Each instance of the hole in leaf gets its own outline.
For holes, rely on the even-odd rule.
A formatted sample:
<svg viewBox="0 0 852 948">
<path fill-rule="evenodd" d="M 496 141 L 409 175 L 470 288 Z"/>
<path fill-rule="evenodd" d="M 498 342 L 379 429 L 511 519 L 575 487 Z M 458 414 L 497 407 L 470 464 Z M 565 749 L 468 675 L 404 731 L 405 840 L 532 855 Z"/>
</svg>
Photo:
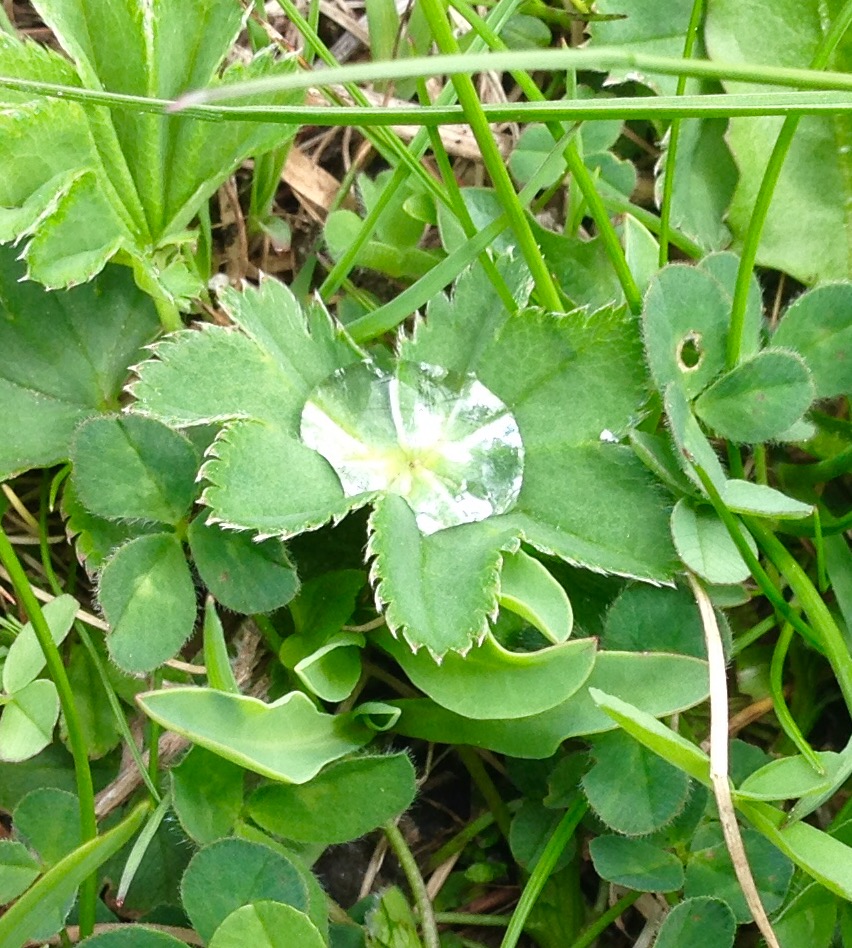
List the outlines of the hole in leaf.
<svg viewBox="0 0 852 948">
<path fill-rule="evenodd" d="M 335 471 L 347 496 L 374 491 L 389 491 L 403 496 L 416 515 L 417 527 L 426 534 L 463 523 L 475 522 L 509 510 L 521 490 L 524 450 L 517 422 L 503 402 L 473 376 L 465 376 L 423 363 L 400 362 L 392 375 L 368 363 L 356 363 L 339 370 L 315 389 L 302 411 L 301 436 L 306 445 L 324 456 Z"/>
<path fill-rule="evenodd" d="M 704 357 L 704 351 L 702 347 L 702 334 L 696 331 L 690 331 L 680 342 L 677 352 L 677 357 L 681 370 L 686 371 L 692 371 L 698 368 Z"/>
</svg>

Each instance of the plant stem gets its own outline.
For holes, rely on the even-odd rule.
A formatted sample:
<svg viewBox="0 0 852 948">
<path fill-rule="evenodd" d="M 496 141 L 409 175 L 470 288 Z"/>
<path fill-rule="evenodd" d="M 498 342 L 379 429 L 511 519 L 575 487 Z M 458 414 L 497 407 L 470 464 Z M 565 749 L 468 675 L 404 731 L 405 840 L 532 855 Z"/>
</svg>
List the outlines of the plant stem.
<svg viewBox="0 0 852 948">
<path fill-rule="evenodd" d="M 50 677 L 56 687 L 67 728 L 68 740 L 74 763 L 80 818 L 81 838 L 84 843 L 97 837 L 97 823 L 95 814 L 93 782 L 85 739 L 68 677 L 59 651 L 23 568 L 4 530 L 0 527 L 0 560 L 8 573 L 16 593 L 28 616 L 44 656 Z M 92 873 L 80 887 L 79 912 L 81 934 L 85 937 L 93 933 L 97 892 L 97 873 Z"/>
<path fill-rule="evenodd" d="M 508 216 L 520 249 L 532 274 L 541 305 L 552 312 L 561 312 L 564 308 L 561 296 L 533 234 L 526 212 L 520 203 L 503 158 L 495 142 L 470 75 L 454 74 L 451 79 L 473 134 L 478 144 L 483 162 L 490 176 L 496 192 Z M 441 52 L 455 54 L 460 51 L 448 21 L 441 0 L 421 0 L 421 6 Z"/>
<path fill-rule="evenodd" d="M 770 690 L 776 716 L 784 732 L 815 771 L 821 775 L 825 775 L 825 769 L 817 755 L 807 742 L 791 713 L 784 698 L 783 679 L 784 664 L 793 633 L 793 627 L 788 623 L 784 623 L 775 646 L 770 664 Z"/>
<path fill-rule="evenodd" d="M 528 917 L 534 905 L 552 872 L 563 850 L 574 834 L 575 830 L 588 808 L 585 798 L 579 797 L 566 811 L 556 829 L 548 841 L 527 882 L 500 947 L 501 948 L 515 948 L 522 933 Z"/>
<path fill-rule="evenodd" d="M 399 829 L 394 821 L 389 821 L 383 825 L 383 830 L 395 854 L 406 877 L 418 910 L 425 948 L 440 948 L 440 941 L 433 909 L 424 880 L 412 853 Z"/>
<path fill-rule="evenodd" d="M 664 172 L 662 202 L 660 212 L 659 256 L 658 263 L 661 268 L 668 262 L 671 214 L 681 123 L 681 119 L 674 119 L 669 130 L 669 141 Z M 684 46 L 683 59 L 691 59 L 704 12 L 704 0 L 694 0 Z M 683 75 L 677 78 L 676 94 L 679 98 L 684 95 L 688 78 Z"/>
<path fill-rule="evenodd" d="M 629 891 L 619 898 L 608 910 L 603 913 L 586 928 L 572 944 L 569 948 L 586 948 L 591 944 L 643 894 L 637 891 Z"/>
<path fill-rule="evenodd" d="M 768 161 L 753 208 L 748 228 L 745 234 L 735 286 L 727 343 L 727 365 L 729 369 L 736 367 L 741 355 L 751 275 L 755 265 L 761 237 L 774 191 L 800 119 L 798 115 L 788 115 L 783 123 Z M 817 71 L 825 68 L 831 55 L 852 21 L 852 0 L 847 0 L 828 32 L 823 39 L 811 63 L 811 69 Z"/>
<path fill-rule="evenodd" d="M 483 797 L 503 837 L 508 841 L 511 821 L 511 815 L 505 802 L 487 772 L 479 755 L 470 747 L 460 744 L 456 749 L 459 757 L 469 774 L 473 782 Z"/>
</svg>

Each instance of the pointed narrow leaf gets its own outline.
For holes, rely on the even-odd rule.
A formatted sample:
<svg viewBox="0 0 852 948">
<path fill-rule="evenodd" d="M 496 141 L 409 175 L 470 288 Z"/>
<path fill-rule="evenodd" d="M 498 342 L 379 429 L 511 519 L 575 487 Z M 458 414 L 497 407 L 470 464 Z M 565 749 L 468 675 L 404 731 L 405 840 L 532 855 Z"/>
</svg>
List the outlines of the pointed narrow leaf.
<svg viewBox="0 0 852 948">
<path fill-rule="evenodd" d="M 10 693 L 18 691 L 35 679 L 45 666 L 45 658 L 31 622 L 27 622 L 20 631 L 10 647 L 4 663 L 2 673 L 3 691 Z M 66 594 L 62 595 L 42 606 L 42 612 L 49 628 L 54 642 L 58 645 L 62 643 L 72 627 L 79 604 L 74 598 Z"/>
<path fill-rule="evenodd" d="M 826 770 L 826 775 L 818 774 L 808 762 L 800 756 L 777 759 L 749 775 L 736 790 L 736 795 L 745 799 L 774 801 L 799 798 L 807 794 L 816 793 L 829 787 L 842 759 L 840 755 L 832 752 L 821 752 L 817 755 Z"/>
</svg>

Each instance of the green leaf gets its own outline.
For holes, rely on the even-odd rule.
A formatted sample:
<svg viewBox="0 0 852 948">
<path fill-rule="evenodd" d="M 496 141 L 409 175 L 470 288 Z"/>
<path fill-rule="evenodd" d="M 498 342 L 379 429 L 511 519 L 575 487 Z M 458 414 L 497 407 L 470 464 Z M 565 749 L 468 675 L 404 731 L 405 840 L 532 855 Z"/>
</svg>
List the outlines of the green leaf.
<svg viewBox="0 0 852 948">
<path fill-rule="evenodd" d="M 814 386 L 808 369 L 801 357 L 787 350 L 765 349 L 759 354 L 725 374 L 704 391 L 695 404 L 696 414 L 719 435 L 737 442 L 757 443 L 777 438 L 800 419 L 813 400 Z"/>
<path fill-rule="evenodd" d="M 716 584 L 727 584 L 743 582 L 750 577 L 750 571 L 721 520 L 710 505 L 695 505 L 684 498 L 676 505 L 671 518 L 672 533 L 679 556 L 687 567 L 709 582 Z M 756 545 L 748 532 L 743 534 L 756 556 Z"/>
<path fill-rule="evenodd" d="M 105 616 L 112 629 L 107 639 L 110 655 L 119 667 L 132 674 L 150 671 L 175 655 L 192 633 L 196 614 L 195 590 L 179 539 L 173 534 L 166 533 L 140 537 L 122 546 L 105 565 L 100 575 L 98 597 Z"/>
<path fill-rule="evenodd" d="M 733 912 L 739 924 L 748 923 L 752 918 L 736 876 L 719 823 L 700 827 L 693 839 L 685 876 L 684 893 L 685 897 L 711 896 L 723 898 Z M 748 863 L 762 903 L 768 913 L 774 912 L 783 902 L 793 874 L 793 863 L 754 829 L 745 828 L 742 833 Z"/>
<path fill-rule="evenodd" d="M 53 739 L 53 732 L 59 716 L 59 699 L 55 685 L 48 679 L 39 679 L 31 682 L 18 691 L 5 703 L 0 720 L 0 759 L 13 762 L 22 761 L 34 756 L 46 747 Z"/>
<path fill-rule="evenodd" d="M 93 936 L 79 943 L 80 948 L 178 948 L 185 943 L 162 931 L 148 928 L 141 924 L 125 925 L 118 929 Z"/>
<path fill-rule="evenodd" d="M 708 693 L 706 662 L 686 656 L 646 653 L 601 652 L 585 686 L 563 703 L 548 711 L 523 719 L 482 721 L 465 718 L 424 699 L 405 700 L 393 702 L 402 714 L 394 729 L 401 734 L 441 743 L 469 744 L 524 759 L 542 759 L 552 756 L 563 741 L 569 738 L 613 730 L 613 720 L 597 707 L 589 692 L 591 687 L 604 689 L 646 709 L 650 714 L 667 715 L 699 703 Z"/>
<path fill-rule="evenodd" d="M 156 420 L 135 415 L 122 415 L 89 419 L 78 430 L 71 449 L 74 485 L 78 499 L 95 515 L 109 519 L 133 519 L 154 521 L 173 525 L 185 517 L 197 491 L 195 479 L 200 459 L 189 440 Z"/>
<path fill-rule="evenodd" d="M 742 336 L 741 354 L 744 359 L 755 355 L 762 347 L 765 335 L 765 321 L 763 315 L 763 290 L 753 271 L 750 277 Z M 741 257 L 729 250 L 708 254 L 696 265 L 702 270 L 708 273 L 718 282 L 731 305 L 735 296 Z"/>
<path fill-rule="evenodd" d="M 43 924 L 45 918 L 64 907 L 80 883 L 118 851 L 129 841 L 140 827 L 148 812 L 147 804 L 138 806 L 117 826 L 93 840 L 86 842 L 45 873 L 0 919 L 0 943 L 6 948 L 21 948 Z"/>
<path fill-rule="evenodd" d="M 754 800 L 766 800 L 770 801 L 794 799 L 827 788 L 831 783 L 831 774 L 835 772 L 842 759 L 838 754 L 831 752 L 821 752 L 817 755 L 826 770 L 826 775 L 819 775 L 806 760 L 799 756 L 777 759 L 749 775 L 736 790 L 737 796 Z"/>
<path fill-rule="evenodd" d="M 721 285 L 704 269 L 682 265 L 670 265 L 661 270 L 652 281 L 646 296 L 643 318 L 644 341 L 649 365 L 655 382 L 660 392 L 664 392 L 670 383 L 676 383 L 688 399 L 695 397 L 722 372 L 725 366 L 725 346 L 730 306 Z"/>
<path fill-rule="evenodd" d="M 8 650 L 2 672 L 3 690 L 8 694 L 20 691 L 40 674 L 45 666 L 45 658 L 31 622 L 27 622 L 18 634 Z M 58 645 L 62 643 L 72 627 L 79 604 L 72 596 L 65 594 L 54 599 L 42 607 L 42 612 L 49 628 L 53 641 Z"/>
<path fill-rule="evenodd" d="M 67 458 L 74 430 L 81 421 L 97 413 L 117 409 L 120 391 L 128 373 L 128 366 L 138 359 L 141 347 L 151 340 L 157 331 L 158 320 L 150 300 L 134 286 L 131 276 L 124 268 L 109 268 L 94 284 L 61 293 L 48 293 L 33 283 L 21 282 L 23 270 L 11 249 L 0 248 L 0 480 L 32 467 L 52 465 Z"/>
<path fill-rule="evenodd" d="M 204 663 L 207 670 L 207 678 L 209 686 L 221 691 L 238 694 L 239 689 L 229 658 L 223 627 L 218 615 L 213 597 L 208 596 L 205 603 L 203 626 L 203 645 Z"/>
<path fill-rule="evenodd" d="M 844 148 L 850 137 L 846 120 L 840 115 L 808 116 L 801 118 L 784 162 L 761 237 L 757 260 L 760 265 L 786 271 L 805 284 L 849 277 L 850 232 L 849 198 L 852 157 Z M 731 65 L 766 63 L 776 66 L 808 67 L 837 12 L 828 17 L 817 0 L 769 8 L 758 0 L 719 0 L 709 8 L 704 32 L 710 57 Z M 736 237 L 743 240 L 765 169 L 783 119 L 776 117 L 731 119 L 727 138 L 741 175 L 727 219 Z M 826 68 L 846 72 L 852 67 L 849 41 L 843 41 L 829 60 Z M 729 91 L 749 92 L 758 86 L 731 81 L 725 85 Z"/>
<path fill-rule="evenodd" d="M 837 898 L 817 883 L 811 883 L 796 894 L 773 920 L 772 924 L 782 948 L 796 948 L 801 945 L 806 945 L 810 948 L 828 948 L 832 944 L 837 917 L 838 903 Z"/>
<path fill-rule="evenodd" d="M 326 942 L 306 914 L 286 904 L 266 900 L 256 901 L 231 913 L 218 928 L 209 942 L 210 948 L 246 948 L 250 945 L 254 948 L 288 948 L 294 945 L 306 948 L 325 948 Z"/>
<path fill-rule="evenodd" d="M 642 584 L 629 584 L 609 608 L 600 642 L 605 650 L 669 652 L 706 659 L 706 648 L 700 614 L 693 596 L 684 587 L 670 588 L 654 587 Z"/>
<path fill-rule="evenodd" d="M 603 822 L 620 834 L 631 836 L 645 835 L 661 828 L 673 820 L 682 810 L 689 794 L 689 781 L 687 775 L 648 750 L 621 730 L 595 737 L 592 741 L 591 752 L 595 764 L 583 777 L 582 786 L 589 803 Z"/>
<path fill-rule="evenodd" d="M 573 612 L 567 594 L 542 563 L 522 551 L 504 554 L 500 577 L 500 589 L 499 600 L 501 608 L 508 609 L 525 619 L 536 628 L 554 645 L 569 639 L 573 625 Z"/>
<path fill-rule="evenodd" d="M 708 476 L 716 488 L 721 491 L 726 481 L 726 475 L 713 448 L 693 415 L 687 399 L 676 383 L 670 383 L 664 393 L 664 401 L 670 429 L 680 462 L 686 474 L 703 493 L 704 489 L 700 479 L 693 468 L 693 464 L 700 466 Z"/>
<path fill-rule="evenodd" d="M 23 843 L 4 838 L 0 843 L 0 904 L 7 904 L 23 893 L 38 877 L 41 873 L 41 866 Z"/>
<path fill-rule="evenodd" d="M 581 687 L 591 673 L 596 653 L 596 639 L 578 639 L 532 652 L 513 652 L 505 649 L 489 631 L 481 643 L 462 655 L 447 653 L 439 664 L 424 649 L 414 654 L 386 632 L 375 640 L 393 656 L 414 684 L 440 705 L 468 718 L 483 719 L 506 719 L 527 717 L 547 710 L 563 702 Z"/>
<path fill-rule="evenodd" d="M 324 714 L 316 709 L 310 699 L 301 692 L 291 692 L 268 705 L 254 698 L 204 688 L 177 687 L 162 691 L 148 692 L 137 697 L 138 703 L 149 716 L 165 727 L 241 766 L 274 779 L 289 783 L 304 783 L 310 780 L 328 763 L 361 748 L 370 741 L 374 733 L 358 711 L 335 715 Z"/>
<path fill-rule="evenodd" d="M 26 252 L 32 275 L 48 285 L 63 286 L 91 278 L 119 250 L 135 259 L 141 278 L 155 294 L 175 304 L 186 303 L 172 276 L 183 270 L 183 289 L 198 294 L 204 284 L 191 272 L 177 245 L 207 198 L 247 157 L 273 148 L 292 136 L 296 127 L 243 123 L 210 123 L 131 110 L 90 110 L 77 103 L 53 99 L 47 108 L 36 99 L 13 94 L 18 109 L 6 116 L 4 167 L 15 169 L 16 184 L 0 195 L 0 203 L 7 208 L 3 239 L 36 233 Z M 58 58 L 26 56 L 26 47 L 8 37 L 0 51 L 0 71 L 6 74 L 10 63 L 21 78 L 62 80 L 93 89 L 172 99 L 186 90 L 211 84 L 242 25 L 242 9 L 232 0 L 211 0 L 201 8 L 189 0 L 160 0 L 155 9 L 140 10 L 134 2 L 39 0 L 38 12 L 76 64 L 57 67 Z M 223 82 L 290 72 L 297 66 L 293 57 L 276 58 L 272 46 L 247 65 L 234 65 L 224 71 Z M 273 96 L 279 104 L 298 101 L 292 93 Z M 33 154 L 50 155 L 47 161 L 32 162 Z M 31 127 L 22 133 L 22 119 Z"/>
<path fill-rule="evenodd" d="M 664 920 L 655 943 L 656 948 L 682 948 L 686 945 L 708 943 L 717 948 L 731 948 L 734 943 L 737 925 L 734 915 L 727 903 L 720 898 L 706 897 L 686 899 L 676 905 Z"/>
<path fill-rule="evenodd" d="M 527 871 L 531 871 L 541 857 L 548 843 L 564 814 L 558 810 L 551 809 L 534 800 L 525 799 L 513 817 L 510 825 L 509 840 L 512 855 L 517 864 Z M 563 848 L 553 868 L 553 872 L 558 872 L 566 866 L 576 854 L 576 844 Z"/>
<path fill-rule="evenodd" d="M 198 516 L 191 523 L 187 534 L 192 557 L 200 576 L 217 601 L 229 609 L 246 614 L 270 612 L 288 603 L 298 591 L 298 577 L 284 545 L 280 540 L 272 539 L 258 542 L 247 533 L 227 531 L 216 525 L 204 523 L 202 516 Z"/>
<path fill-rule="evenodd" d="M 655 845 L 644 840 L 610 835 L 596 837 L 590 842 L 589 849 L 595 869 L 600 877 L 618 885 L 645 892 L 671 892 L 681 889 L 685 873 L 679 859 L 674 855 Z"/>
<path fill-rule="evenodd" d="M 380 895 L 375 906 L 366 914 L 367 948 L 424 948 L 417 932 L 417 926 L 411 909 L 402 891 L 394 885 Z"/>
<path fill-rule="evenodd" d="M 183 905 L 193 927 L 205 942 L 209 942 L 218 928 L 232 912 L 253 902 L 270 900 L 287 904 L 300 911 L 306 910 L 308 898 L 306 886 L 297 867 L 283 855 L 263 845 L 245 840 L 230 838 L 215 842 L 197 852 L 190 862 L 182 879 L 181 892 Z"/>
<path fill-rule="evenodd" d="M 737 513 L 777 519 L 801 519 L 813 515 L 813 506 L 796 500 L 768 486 L 738 479 L 727 480 L 721 493 L 725 506 Z"/>
<path fill-rule="evenodd" d="M 416 792 L 415 771 L 406 753 L 375 757 L 361 756 L 331 763 L 309 782 L 301 785 L 265 785 L 257 789 L 248 801 L 247 810 L 252 819 L 265 830 L 287 839 L 331 845 L 357 839 L 391 819 L 396 818 L 412 804 Z"/>
<path fill-rule="evenodd" d="M 418 528 L 414 513 L 403 498 L 390 493 L 376 504 L 369 521 L 370 536 L 366 553 L 374 560 L 372 568 L 377 601 L 383 604 L 388 627 L 414 648 L 424 646 L 438 658 L 452 650 L 463 651 L 482 638 L 487 630 L 487 619 L 497 608 L 501 551 L 518 548 L 514 532 L 500 517 L 456 526 L 425 536 Z M 457 569 L 460 562 L 465 562 L 465 570 Z"/>
<path fill-rule="evenodd" d="M 813 377 L 817 398 L 826 398 L 852 393 L 852 284 L 845 282 L 820 286 L 799 296 L 786 311 L 772 339 L 773 346 L 795 350 L 803 357 Z"/>
<path fill-rule="evenodd" d="M 241 813 L 243 802 L 244 772 L 242 768 L 200 746 L 195 746 L 187 753 L 176 767 L 171 768 L 170 775 L 175 812 L 188 836 L 201 846 L 210 843 L 229 834 Z"/>
<path fill-rule="evenodd" d="M 79 802 L 76 795 L 59 789 L 46 787 L 32 791 L 21 800 L 14 810 L 13 819 L 15 831 L 39 856 L 45 868 L 54 865 L 74 851 L 81 843 Z"/>
<path fill-rule="evenodd" d="M 104 684 L 88 650 L 80 644 L 71 648 L 66 668 L 87 750 L 91 759 L 101 758 L 118 745 L 122 737 L 115 715 L 109 702 Z M 114 667 L 109 666 L 109 673 L 112 680 L 109 686 L 117 690 L 129 683 Z M 62 741 L 67 743 L 67 723 L 63 717 L 60 721 L 60 733 Z M 108 666 L 105 654 L 99 654 L 103 665 Z M 95 646 L 101 653 L 102 641 Z M 138 682 L 131 685 L 131 689 L 142 685 Z"/>
</svg>

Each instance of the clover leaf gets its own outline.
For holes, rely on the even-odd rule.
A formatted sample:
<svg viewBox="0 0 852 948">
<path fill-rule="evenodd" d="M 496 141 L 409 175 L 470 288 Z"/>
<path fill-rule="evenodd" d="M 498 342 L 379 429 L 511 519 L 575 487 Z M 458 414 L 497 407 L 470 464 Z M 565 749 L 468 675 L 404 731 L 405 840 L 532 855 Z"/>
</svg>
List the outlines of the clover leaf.
<svg viewBox="0 0 852 948">
<path fill-rule="evenodd" d="M 498 609 L 503 555 L 525 544 L 580 566 L 655 582 L 668 581 L 675 563 L 663 494 L 629 447 L 618 443 L 640 419 L 647 388 L 638 323 L 621 306 L 556 315 L 525 308 L 515 316 L 505 310 L 480 270 L 474 267 L 460 278 L 452 297 L 437 296 L 409 335 L 400 336 L 394 354 L 381 344 L 359 352 L 318 306 L 304 312 L 284 285 L 266 278 L 259 287 L 224 291 L 221 302 L 235 325 L 175 333 L 154 347 L 154 358 L 138 368 L 135 409 L 178 427 L 216 423 L 223 425 L 200 470 L 210 519 L 231 528 L 286 538 L 341 518 L 354 509 L 372 504 L 367 550 L 376 597 L 392 632 L 438 657 L 449 651 L 465 652 L 482 639 Z M 527 283 L 521 264 L 507 257 L 499 263 L 522 301 Z"/>
</svg>

